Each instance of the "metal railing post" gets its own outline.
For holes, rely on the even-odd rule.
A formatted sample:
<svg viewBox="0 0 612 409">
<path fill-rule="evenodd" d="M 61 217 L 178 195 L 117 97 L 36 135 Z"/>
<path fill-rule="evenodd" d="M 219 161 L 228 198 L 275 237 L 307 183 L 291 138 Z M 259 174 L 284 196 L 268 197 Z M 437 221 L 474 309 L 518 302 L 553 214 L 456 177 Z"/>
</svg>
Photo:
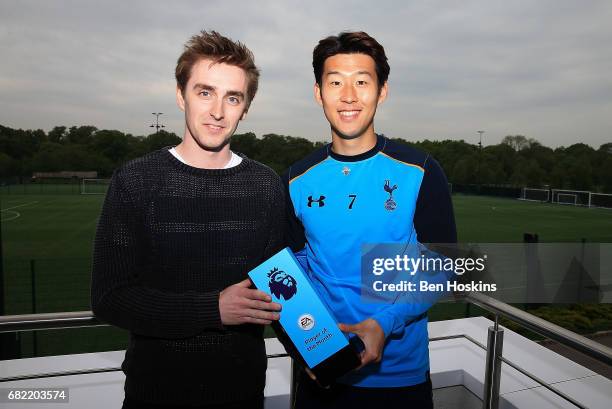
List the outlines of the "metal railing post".
<svg viewBox="0 0 612 409">
<path fill-rule="evenodd" d="M 296 373 L 297 367 L 293 358 L 290 358 L 291 365 L 290 384 L 289 406 L 290 409 L 293 409 L 295 405 L 296 379 Z"/>
<path fill-rule="evenodd" d="M 496 313 L 494 326 L 488 328 L 487 350 L 485 368 L 485 377 L 483 399 L 483 409 L 497 409 L 499 406 L 499 395 L 501 375 L 502 354 L 503 346 L 503 329 L 499 328 L 498 321 L 499 317 Z"/>
<path fill-rule="evenodd" d="M 30 263 L 31 282 L 32 306 L 32 313 L 33 315 L 37 313 L 36 284 L 36 275 L 35 260 L 31 258 Z M 37 337 L 37 333 L 35 330 L 32 334 L 33 346 L 33 355 L 34 357 L 38 356 L 38 351 L 37 346 L 38 342 Z"/>
</svg>

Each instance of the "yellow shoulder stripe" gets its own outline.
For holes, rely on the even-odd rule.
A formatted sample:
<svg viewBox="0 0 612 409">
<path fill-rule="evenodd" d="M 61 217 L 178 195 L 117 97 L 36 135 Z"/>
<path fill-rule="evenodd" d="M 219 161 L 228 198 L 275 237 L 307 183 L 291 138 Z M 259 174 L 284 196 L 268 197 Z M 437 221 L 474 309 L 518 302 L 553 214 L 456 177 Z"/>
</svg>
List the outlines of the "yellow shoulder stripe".
<svg viewBox="0 0 612 409">
<path fill-rule="evenodd" d="M 325 159 L 313 165 L 309 168 L 303 172 L 299 175 L 294 177 L 289 180 L 289 184 L 290 184 L 304 175 L 314 168 L 327 160 L 327 156 Z"/>
<path fill-rule="evenodd" d="M 410 163 L 408 163 L 392 157 L 381 151 L 379 153 L 397 162 L 401 163 L 405 165 L 414 167 L 420 170 L 424 173 L 425 172 L 424 168 L 418 165 Z"/>
</svg>

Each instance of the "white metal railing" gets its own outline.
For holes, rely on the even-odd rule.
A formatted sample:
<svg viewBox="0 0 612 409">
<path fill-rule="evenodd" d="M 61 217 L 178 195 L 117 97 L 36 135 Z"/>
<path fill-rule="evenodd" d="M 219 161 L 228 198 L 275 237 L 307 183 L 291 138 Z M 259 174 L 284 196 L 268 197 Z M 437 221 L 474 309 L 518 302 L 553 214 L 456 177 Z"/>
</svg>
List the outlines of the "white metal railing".
<svg viewBox="0 0 612 409">
<path fill-rule="evenodd" d="M 489 328 L 487 345 L 482 344 L 466 334 L 430 338 L 430 341 L 458 338 L 464 338 L 487 351 L 486 358 L 483 407 L 487 409 L 497 408 L 499 404 L 499 389 L 501 374 L 501 362 L 507 364 L 579 408 L 585 408 L 585 406 L 503 357 L 503 331 L 498 324 L 499 316 L 504 317 L 536 333 L 570 347 L 608 365 L 612 365 L 612 349 L 512 306 L 480 293 L 469 293 L 464 300 L 495 314 L 495 324 Z M 0 316 L 0 333 L 82 327 L 108 326 L 96 318 L 91 311 Z M 49 377 L 118 371 L 122 368 L 104 368 L 80 371 L 46 373 L 26 376 L 1 378 L 0 383 L 4 382 Z M 288 357 L 288 354 L 269 354 L 268 358 Z M 291 385 L 290 402 L 293 402 L 294 383 L 292 378 Z"/>
</svg>

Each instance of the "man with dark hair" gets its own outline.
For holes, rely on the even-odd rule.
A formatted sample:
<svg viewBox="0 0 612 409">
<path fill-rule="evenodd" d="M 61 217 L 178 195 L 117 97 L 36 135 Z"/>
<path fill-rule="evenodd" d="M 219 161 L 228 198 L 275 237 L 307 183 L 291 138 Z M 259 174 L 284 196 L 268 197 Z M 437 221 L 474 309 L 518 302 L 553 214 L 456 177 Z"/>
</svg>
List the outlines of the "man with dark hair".
<svg viewBox="0 0 612 409">
<path fill-rule="evenodd" d="M 304 375 L 299 378 L 296 396 L 296 408 L 432 408 L 432 389 L 429 377 L 429 362 L 426 307 L 407 304 L 363 303 L 360 298 L 361 282 L 361 245 L 368 243 L 456 243 L 456 231 L 452 206 L 445 176 L 437 162 L 427 154 L 379 135 L 374 132 L 374 118 L 377 107 L 387 98 L 389 67 L 384 49 L 375 39 L 363 32 L 346 32 L 320 41 L 313 53 L 313 66 L 315 78 L 314 97 L 322 107 L 331 129 L 332 142 L 289 168 L 283 178 L 290 196 L 288 237 L 291 246 L 307 269 L 315 287 L 336 315 L 344 332 L 355 334 L 363 341 L 364 349 L 361 353 L 361 367 L 339 379 L 329 390 L 320 389 Z"/>
<path fill-rule="evenodd" d="M 184 139 L 178 146 L 159 150 L 127 163 L 115 171 L 104 204 L 95 237 L 91 296 L 92 310 L 100 320 L 130 331 L 130 341 L 122 367 L 126 376 L 124 408 L 200 407 L 205 408 L 262 408 L 267 361 L 262 326 L 278 319 L 280 307 L 267 294 L 251 288 L 247 272 L 282 248 L 284 225 L 284 194 L 280 178 L 269 168 L 231 151 L 229 141 L 255 95 L 259 74 L 250 51 L 243 45 L 213 32 L 203 32 L 188 41 L 176 67 L 176 103 L 185 113 Z"/>
</svg>

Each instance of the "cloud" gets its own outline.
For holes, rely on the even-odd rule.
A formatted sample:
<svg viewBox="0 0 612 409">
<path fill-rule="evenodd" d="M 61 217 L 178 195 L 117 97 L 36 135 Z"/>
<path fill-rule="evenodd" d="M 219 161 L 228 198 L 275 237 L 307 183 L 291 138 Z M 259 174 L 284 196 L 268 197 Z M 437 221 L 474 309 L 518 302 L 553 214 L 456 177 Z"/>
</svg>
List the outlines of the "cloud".
<svg viewBox="0 0 612 409">
<path fill-rule="evenodd" d="M 215 29 L 250 46 L 262 71 L 260 90 L 240 131 L 254 130 L 259 135 L 272 132 L 325 140 L 329 138 L 329 127 L 312 97 L 311 52 L 320 38 L 346 30 L 366 30 L 385 46 L 391 66 L 390 96 L 377 115 L 376 130 L 408 139 L 464 139 L 476 142 L 478 129 L 485 129 L 485 143 L 497 143 L 507 134 L 522 133 L 552 147 L 582 141 L 597 146 L 610 140 L 612 101 L 612 52 L 610 48 L 612 4 L 604 1 L 489 1 L 365 2 L 336 3 L 327 1 L 297 2 L 190 1 L 177 3 L 142 1 L 63 1 L 45 2 L 25 0 L 0 2 L 0 46 L 3 51 L 3 62 L 0 66 L 0 123 L 12 127 L 49 129 L 56 125 L 92 124 L 100 128 L 113 128 L 136 134 L 148 134 L 153 112 L 164 112 L 162 119 L 169 129 L 182 135 L 183 118 L 174 101 L 174 66 L 186 39 L 201 29 Z"/>
</svg>

